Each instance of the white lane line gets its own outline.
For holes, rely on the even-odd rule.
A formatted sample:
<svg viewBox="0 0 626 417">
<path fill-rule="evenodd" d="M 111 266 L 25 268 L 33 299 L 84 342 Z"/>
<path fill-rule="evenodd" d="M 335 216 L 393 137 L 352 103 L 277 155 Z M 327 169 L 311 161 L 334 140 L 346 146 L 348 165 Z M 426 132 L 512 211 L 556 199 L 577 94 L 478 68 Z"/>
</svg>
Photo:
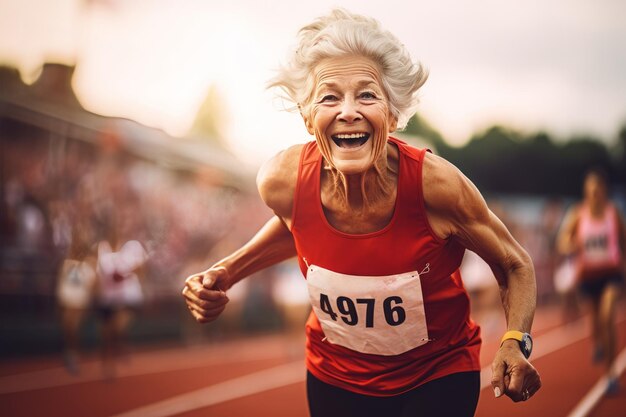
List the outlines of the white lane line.
<svg viewBox="0 0 626 417">
<path fill-rule="evenodd" d="M 608 375 L 604 374 L 593 387 L 582 399 L 568 415 L 568 417 L 586 417 L 603 397 L 606 391 L 608 383 Z M 617 357 L 614 364 L 615 370 L 618 377 L 623 373 L 626 368 L 626 347 Z"/>
<path fill-rule="evenodd" d="M 128 368 L 123 364 L 119 366 L 116 378 L 120 378 L 147 375 L 171 371 L 179 371 L 204 367 L 213 365 L 279 358 L 285 356 L 281 351 L 274 349 L 260 349 L 253 355 L 240 356 L 235 354 L 226 356 L 222 355 L 214 355 L 207 351 L 206 355 L 201 355 L 201 350 L 182 357 L 168 354 L 161 355 L 157 353 L 139 354 L 131 358 L 132 364 Z M 81 363 L 81 375 L 71 375 L 62 367 L 47 369 L 0 377 L 0 394 L 16 393 L 33 390 L 51 388 L 104 380 L 101 363 L 97 361 Z"/>
<path fill-rule="evenodd" d="M 175 415 L 239 398 L 304 381 L 306 376 L 303 360 L 300 360 L 286 364 L 225 381 L 217 384 L 134 409 L 111 417 L 165 417 Z"/>
<path fill-rule="evenodd" d="M 534 342 L 535 345 L 532 356 L 532 361 L 536 360 L 542 357 L 586 338 L 590 336 L 590 327 L 587 323 L 588 315 L 576 321 L 549 331 L 536 338 Z M 481 390 L 491 386 L 491 379 L 492 375 L 491 364 L 481 369 Z M 626 314 L 621 313 L 616 321 L 616 325 L 621 324 L 626 318 Z"/>
</svg>

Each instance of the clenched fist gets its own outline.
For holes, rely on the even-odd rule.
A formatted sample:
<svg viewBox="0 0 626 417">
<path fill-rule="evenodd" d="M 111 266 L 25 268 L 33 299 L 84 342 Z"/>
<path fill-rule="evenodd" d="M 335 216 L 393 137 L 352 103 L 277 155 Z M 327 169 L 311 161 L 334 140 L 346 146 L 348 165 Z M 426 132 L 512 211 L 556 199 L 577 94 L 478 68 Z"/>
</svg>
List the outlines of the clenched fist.
<svg viewBox="0 0 626 417">
<path fill-rule="evenodd" d="M 506 339 L 497 353 L 492 366 L 493 375 L 491 383 L 496 397 L 506 395 L 511 398 L 514 402 L 525 401 L 531 397 L 540 389 L 542 385 L 540 377 L 537 371 L 526 359 L 521 352 L 516 341 Z"/>
<path fill-rule="evenodd" d="M 193 317 L 200 323 L 207 323 L 213 321 L 221 314 L 229 300 L 225 292 L 230 287 L 228 271 L 223 267 L 213 267 L 203 272 L 191 275 L 186 279 L 182 294 Z"/>
</svg>

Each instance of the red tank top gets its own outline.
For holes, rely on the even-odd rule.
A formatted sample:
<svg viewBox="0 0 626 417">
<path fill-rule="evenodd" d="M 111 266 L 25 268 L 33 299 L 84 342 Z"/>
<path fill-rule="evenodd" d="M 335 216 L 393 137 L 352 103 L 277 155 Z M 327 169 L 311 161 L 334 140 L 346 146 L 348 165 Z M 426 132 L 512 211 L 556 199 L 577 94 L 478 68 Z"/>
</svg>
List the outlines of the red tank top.
<svg viewBox="0 0 626 417">
<path fill-rule="evenodd" d="M 426 343 L 399 354 L 385 355 L 363 353 L 328 341 L 314 308 L 306 324 L 306 366 L 312 374 L 326 383 L 361 394 L 379 396 L 397 395 L 432 380 L 454 373 L 480 370 L 479 355 L 481 341 L 479 327 L 469 318 L 469 300 L 458 271 L 465 249 L 453 239 L 442 240 L 434 234 L 427 219 L 422 190 L 422 163 L 426 150 L 418 150 L 394 138 L 388 139 L 399 148 L 399 164 L 398 187 L 394 214 L 388 225 L 379 231 L 355 235 L 341 232 L 328 223 L 321 204 L 320 185 L 322 157 L 314 141 L 307 143 L 302 150 L 293 208 L 292 231 L 302 272 L 305 277 L 312 271 L 311 265 L 333 272 L 336 280 L 365 278 L 370 279 L 415 271 L 419 273 L 425 319 L 428 334 Z M 402 305 L 399 297 L 388 297 L 373 308 L 385 310 L 383 316 L 388 322 L 369 314 L 371 306 L 366 299 L 349 300 L 347 296 L 331 300 L 322 293 L 321 308 L 317 310 L 332 326 L 334 322 L 353 324 L 358 312 L 362 333 L 376 326 L 374 319 L 392 327 L 411 312 L 393 310 Z M 410 339 L 413 334 L 398 333 L 396 339 L 400 342 Z M 347 331 L 339 329 L 345 339 L 350 339 L 350 326 Z"/>
</svg>

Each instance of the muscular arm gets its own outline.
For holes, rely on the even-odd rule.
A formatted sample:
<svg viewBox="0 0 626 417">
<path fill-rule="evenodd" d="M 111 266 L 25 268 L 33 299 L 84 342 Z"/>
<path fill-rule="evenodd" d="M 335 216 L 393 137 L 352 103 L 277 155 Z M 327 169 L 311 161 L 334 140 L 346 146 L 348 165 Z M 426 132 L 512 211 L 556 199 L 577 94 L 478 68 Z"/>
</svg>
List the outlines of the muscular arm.
<svg viewBox="0 0 626 417">
<path fill-rule="evenodd" d="M 228 280 L 226 289 L 231 287 L 237 282 L 254 273 L 283 261 L 296 255 L 296 251 L 291 233 L 283 223 L 277 216 L 273 216 L 256 234 L 253 238 L 242 247 L 230 255 L 216 263 L 212 268 L 224 268 L 228 273 Z"/>
<path fill-rule="evenodd" d="M 457 239 L 468 249 L 473 251 L 488 263 L 495 275 L 501 290 L 502 300 L 509 329 L 529 332 L 532 325 L 536 302 L 536 285 L 532 261 L 527 253 L 512 236 L 502 222 L 490 211 L 478 190 L 460 171 L 444 160 L 428 154 L 424 167 L 424 194 L 428 213 L 433 229 L 440 237 Z"/>
<path fill-rule="evenodd" d="M 232 287 L 235 283 L 256 272 L 294 256 L 296 251 L 292 235 L 288 228 L 290 219 L 297 174 L 297 165 L 299 154 L 299 147 L 293 147 L 279 154 L 264 165 L 260 171 L 257 180 L 259 191 L 264 201 L 276 214 L 258 231 L 254 237 L 243 246 L 205 271 L 187 277 L 182 293 L 191 313 L 198 322 L 205 323 L 215 320 L 224 309 L 228 301 L 225 291 Z"/>
<path fill-rule="evenodd" d="M 478 190 L 461 172 L 448 162 L 436 156 L 427 154 L 424 163 L 423 174 L 424 196 L 428 217 L 435 234 L 444 239 L 456 239 L 468 249 L 476 253 L 489 264 L 499 284 L 508 329 L 530 333 L 536 306 L 536 282 L 532 261 L 528 254 L 512 236 L 502 222 L 490 211 Z M 497 397 L 504 392 L 515 401 L 522 401 L 524 390 L 529 389 L 531 396 L 541 385 L 537 372 L 523 356 L 516 341 L 507 340 L 502 345 L 493 362 L 494 378 L 492 382 Z"/>
</svg>

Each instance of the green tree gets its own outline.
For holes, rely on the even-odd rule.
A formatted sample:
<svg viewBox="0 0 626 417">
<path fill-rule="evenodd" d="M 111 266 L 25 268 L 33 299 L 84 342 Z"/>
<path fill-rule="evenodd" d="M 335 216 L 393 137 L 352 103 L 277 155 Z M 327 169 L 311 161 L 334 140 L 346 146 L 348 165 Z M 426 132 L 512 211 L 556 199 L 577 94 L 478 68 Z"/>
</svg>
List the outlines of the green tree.
<svg viewBox="0 0 626 417">
<path fill-rule="evenodd" d="M 478 186 L 483 193 L 562 195 L 579 196 L 582 178 L 586 170 L 594 166 L 601 166 L 607 170 L 615 182 L 626 183 L 626 124 L 620 131 L 617 145 L 610 151 L 600 138 L 589 136 L 575 136 L 562 143 L 555 143 L 547 132 L 538 132 L 529 134 L 516 131 L 503 126 L 494 126 L 476 134 L 462 147 L 453 147 L 447 144 L 442 135 L 422 117 L 415 115 L 407 126 L 406 133 L 419 136 L 429 141 L 441 156 L 455 165 Z"/>
<path fill-rule="evenodd" d="M 620 130 L 618 134 L 618 138 L 617 143 L 614 148 L 612 152 L 613 162 L 615 168 L 614 171 L 615 176 L 626 188 L 626 124 L 624 124 Z"/>
</svg>

